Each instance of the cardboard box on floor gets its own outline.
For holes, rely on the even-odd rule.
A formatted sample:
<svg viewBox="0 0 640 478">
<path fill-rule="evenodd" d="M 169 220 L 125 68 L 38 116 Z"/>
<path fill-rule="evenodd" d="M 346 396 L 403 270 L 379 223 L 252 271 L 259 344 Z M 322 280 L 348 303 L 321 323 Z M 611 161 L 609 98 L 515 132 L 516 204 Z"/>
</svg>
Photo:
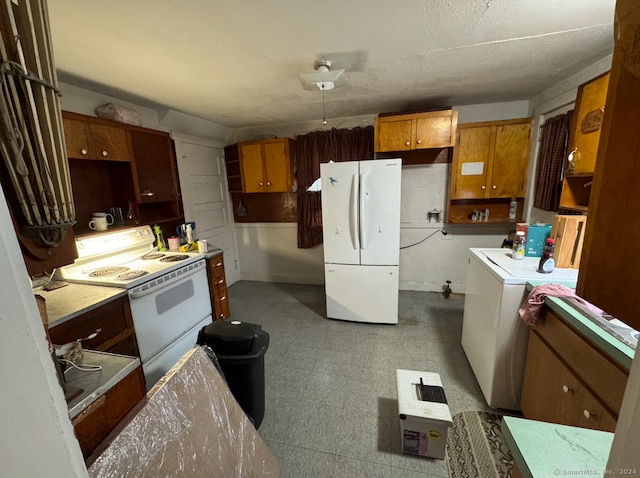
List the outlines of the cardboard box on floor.
<svg viewBox="0 0 640 478">
<path fill-rule="evenodd" d="M 231 393 L 227 385 L 202 347 L 196 347 L 183 356 L 179 362 L 148 393 L 145 402 L 125 426 L 89 468 L 89 477 L 161 476 L 184 477 L 212 476 L 237 477 L 279 477 L 279 465 Z"/>
</svg>

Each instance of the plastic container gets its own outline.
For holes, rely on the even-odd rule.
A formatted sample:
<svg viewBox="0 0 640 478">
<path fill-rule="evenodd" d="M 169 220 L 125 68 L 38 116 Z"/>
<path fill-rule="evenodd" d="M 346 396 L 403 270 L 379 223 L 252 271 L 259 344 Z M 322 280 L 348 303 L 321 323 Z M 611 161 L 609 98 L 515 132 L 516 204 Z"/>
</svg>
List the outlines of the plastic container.
<svg viewBox="0 0 640 478">
<path fill-rule="evenodd" d="M 523 231 L 517 231 L 513 243 L 512 254 L 512 258 L 516 260 L 523 260 L 525 256 L 526 243 L 526 239 Z"/>
<path fill-rule="evenodd" d="M 258 429 L 264 417 L 265 407 L 265 388 L 264 357 L 269 345 L 269 334 L 261 329 L 261 325 L 234 321 L 220 321 L 202 328 L 199 334 L 197 344 L 202 345 L 207 345 L 212 349 L 225 376 L 229 388 L 240 406 Z"/>
<path fill-rule="evenodd" d="M 538 272 L 543 273 L 550 273 L 554 271 L 555 265 L 554 253 L 555 241 L 553 238 L 546 239 L 544 250 L 540 260 L 538 268 Z"/>
<path fill-rule="evenodd" d="M 516 220 L 517 212 L 517 208 L 518 204 L 516 199 L 512 198 L 509 205 L 509 210 L 508 214 L 509 220 Z"/>
</svg>

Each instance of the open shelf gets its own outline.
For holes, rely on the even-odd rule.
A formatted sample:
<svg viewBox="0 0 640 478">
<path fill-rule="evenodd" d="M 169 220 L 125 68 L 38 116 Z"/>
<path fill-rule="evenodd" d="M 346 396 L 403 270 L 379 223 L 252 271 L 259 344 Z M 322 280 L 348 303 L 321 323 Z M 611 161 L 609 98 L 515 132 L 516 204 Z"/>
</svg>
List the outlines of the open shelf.
<svg viewBox="0 0 640 478">
<path fill-rule="evenodd" d="M 511 199 L 500 198 L 490 199 L 472 199 L 450 200 L 447 218 L 447 222 L 453 224 L 514 224 L 517 222 L 522 222 L 524 198 L 517 198 L 518 204 L 516 219 L 509 219 L 509 208 Z M 473 210 L 484 212 L 487 208 L 490 212 L 488 220 L 472 221 Z"/>
</svg>

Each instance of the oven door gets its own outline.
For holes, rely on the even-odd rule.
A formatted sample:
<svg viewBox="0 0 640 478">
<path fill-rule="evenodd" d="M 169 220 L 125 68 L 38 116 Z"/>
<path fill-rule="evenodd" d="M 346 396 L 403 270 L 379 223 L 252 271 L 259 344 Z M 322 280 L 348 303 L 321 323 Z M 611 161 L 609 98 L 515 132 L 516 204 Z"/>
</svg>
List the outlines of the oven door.
<svg viewBox="0 0 640 478">
<path fill-rule="evenodd" d="M 142 362 L 146 362 L 212 313 L 205 262 L 202 261 L 203 266 L 181 274 L 179 280 L 156 281 L 156 286 L 145 289 L 145 293 L 140 293 L 140 286 L 129 291 L 130 305 Z"/>
</svg>

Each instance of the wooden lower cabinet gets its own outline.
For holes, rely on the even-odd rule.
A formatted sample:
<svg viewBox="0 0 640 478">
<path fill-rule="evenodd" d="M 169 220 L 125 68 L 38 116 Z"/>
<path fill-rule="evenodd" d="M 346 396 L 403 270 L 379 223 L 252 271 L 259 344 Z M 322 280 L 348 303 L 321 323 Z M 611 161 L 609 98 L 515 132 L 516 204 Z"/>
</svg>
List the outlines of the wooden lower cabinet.
<svg viewBox="0 0 640 478">
<path fill-rule="evenodd" d="M 82 346 L 86 349 L 132 356 L 140 358 L 129 302 L 127 296 L 123 296 L 49 329 L 49 334 L 53 344 L 60 345 L 87 337 L 101 329 L 93 339 L 83 341 Z"/>
<path fill-rule="evenodd" d="M 536 333 L 532 333 L 529 340 L 528 356 L 536 359 L 527 362 L 521 406 L 525 417 L 537 420 L 614 432 L 617 419 L 564 364 L 545 344 Z"/>
<path fill-rule="evenodd" d="M 214 320 L 219 321 L 224 320 L 230 316 L 230 309 L 228 300 L 226 278 L 225 274 L 223 254 L 219 254 L 211 258 L 207 259 L 207 271 L 210 289 L 210 296 L 212 304 L 212 309 Z"/>
<path fill-rule="evenodd" d="M 521 403 L 521 407 L 525 417 L 530 419 L 613 432 L 615 428 L 628 376 L 628 370 L 625 370 L 609 356 L 547 307 L 543 307 L 542 312 L 534 328 L 530 333 Z"/>
<path fill-rule="evenodd" d="M 145 382 L 142 368 L 138 367 L 99 398 L 84 411 L 72 420 L 76 437 L 79 443 L 84 457 L 87 458 L 101 443 L 145 395 L 146 391 Z"/>
</svg>

